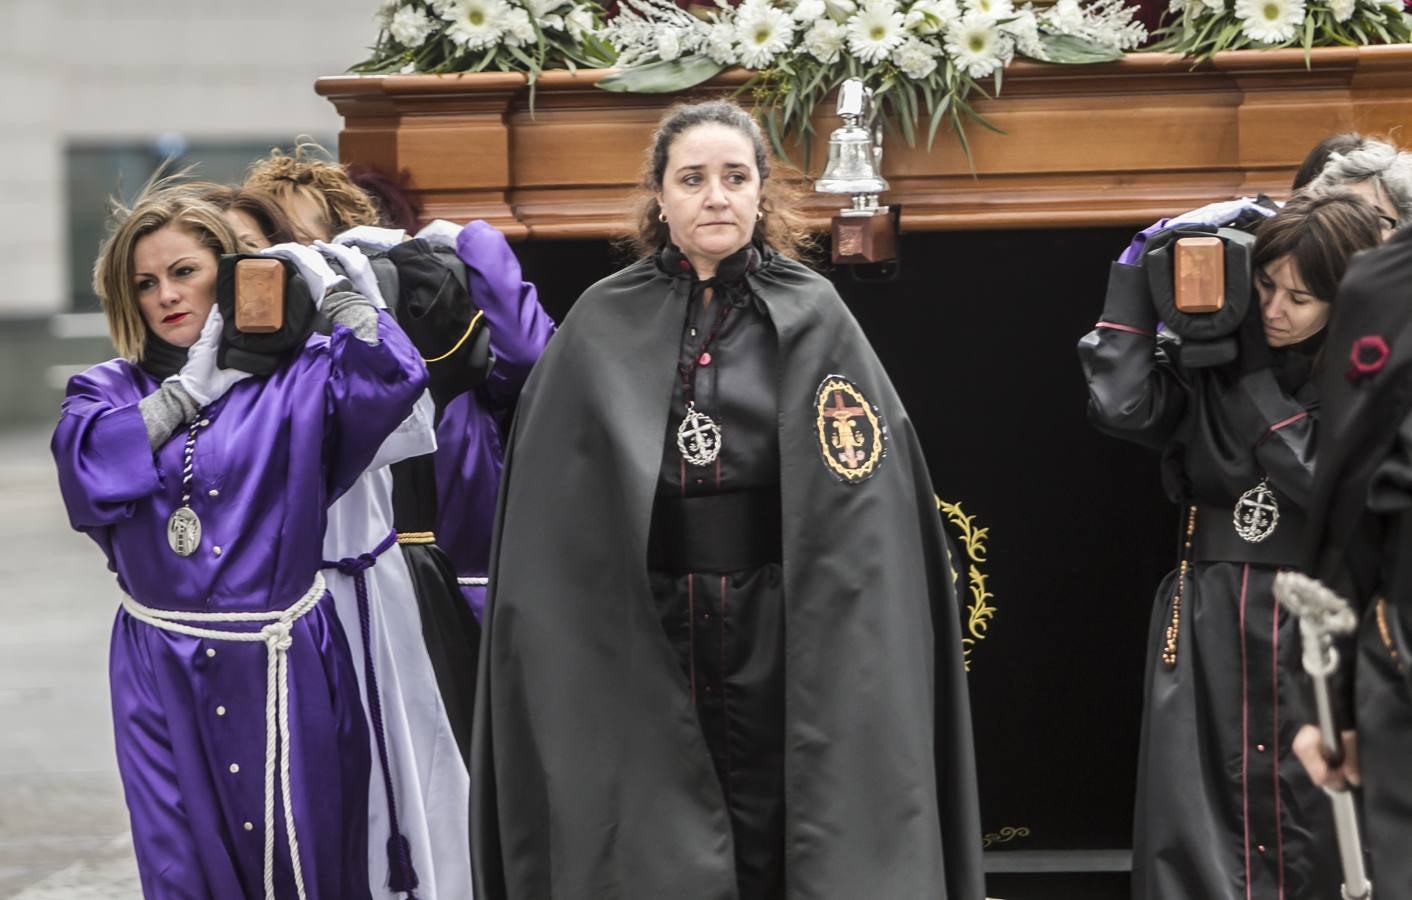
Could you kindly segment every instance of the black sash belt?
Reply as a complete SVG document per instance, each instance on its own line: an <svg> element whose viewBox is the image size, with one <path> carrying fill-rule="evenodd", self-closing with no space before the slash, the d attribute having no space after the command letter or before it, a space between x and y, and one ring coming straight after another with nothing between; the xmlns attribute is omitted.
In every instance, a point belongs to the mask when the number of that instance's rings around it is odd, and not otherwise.
<svg viewBox="0 0 1412 900"><path fill-rule="evenodd" d="M650 570L672 574L699 573L724 573L748 570L781 560L781 526L780 495L777 487L693 497L660 495L656 498L649 544L648 562Z"/></svg>
<svg viewBox="0 0 1412 900"><path fill-rule="evenodd" d="M1200 562L1224 561L1290 568L1298 568L1301 563L1301 543L1305 527L1305 516L1303 510L1285 501L1282 505L1276 530L1263 541L1256 543L1247 542L1235 532L1232 508L1199 507L1193 542L1193 560Z"/></svg>

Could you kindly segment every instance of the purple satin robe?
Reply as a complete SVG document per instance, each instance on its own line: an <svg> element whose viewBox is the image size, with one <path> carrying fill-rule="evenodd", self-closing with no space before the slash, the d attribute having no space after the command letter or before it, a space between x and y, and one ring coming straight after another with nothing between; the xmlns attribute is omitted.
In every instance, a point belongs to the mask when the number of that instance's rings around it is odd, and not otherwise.
<svg viewBox="0 0 1412 900"><path fill-rule="evenodd" d="M501 428L529 374L554 331L554 323L539 304L535 286L522 281L520 264L503 237L485 222L472 222L459 234L456 253L469 268L470 294L489 324L496 364L483 388L460 395L448 404L437 427L436 477L439 499L437 541L452 563L460 579L483 578L487 575L496 504L504 458ZM461 590L479 621L485 602L485 587L462 582Z"/></svg>
<svg viewBox="0 0 1412 900"><path fill-rule="evenodd" d="M204 529L195 555L181 558L168 547L165 523L181 500L184 428L153 453L136 403L159 387L156 380L127 361L111 360L71 379L52 445L70 522L101 545L122 589L147 607L198 612L283 610L308 590L320 565L327 507L364 469L385 439L409 413L427 378L419 355L385 312L379 322L380 344L366 345L345 328L310 338L301 353L268 377L243 380L199 414L211 423L198 434L191 505ZM119 610L111 639L110 677L117 755L129 811L145 897L234 900L263 897L266 645L211 641L156 629ZM307 896L335 900L369 897L366 835L369 745L348 643L327 596L293 625L289 664L292 801ZM282 813L276 812L276 895L295 896Z"/></svg>

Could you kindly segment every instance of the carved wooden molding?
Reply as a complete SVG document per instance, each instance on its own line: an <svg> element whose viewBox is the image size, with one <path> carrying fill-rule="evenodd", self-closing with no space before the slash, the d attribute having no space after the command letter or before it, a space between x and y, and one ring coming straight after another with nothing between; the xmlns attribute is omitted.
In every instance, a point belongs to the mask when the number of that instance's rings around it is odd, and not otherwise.
<svg viewBox="0 0 1412 900"><path fill-rule="evenodd" d="M1412 118L1412 45L1315 49L1308 69L1301 50L1234 51L1199 66L1169 54L1136 54L1112 64L1079 67L1017 62L1005 71L1002 98L978 103L976 109L1006 134L969 127L974 173L953 135L940 131L932 151L889 138L883 168L893 187L884 200L902 204L905 231L1140 224L1217 199L1262 191L1281 197L1306 150L1335 130L1393 133ZM653 127L665 108L682 100L733 92L749 79L744 71L728 72L686 95L616 95L594 87L606 71L545 72L535 87L533 114L525 78L514 74L350 76L320 78L314 88L332 101L346 122L340 137L340 157L391 172L409 170L429 218L485 218L515 238L604 238L621 234L630 195ZM812 159L815 170L824 160L827 133L838 123L827 114L816 119ZM810 194L805 203L816 226L824 227L838 199Z"/></svg>

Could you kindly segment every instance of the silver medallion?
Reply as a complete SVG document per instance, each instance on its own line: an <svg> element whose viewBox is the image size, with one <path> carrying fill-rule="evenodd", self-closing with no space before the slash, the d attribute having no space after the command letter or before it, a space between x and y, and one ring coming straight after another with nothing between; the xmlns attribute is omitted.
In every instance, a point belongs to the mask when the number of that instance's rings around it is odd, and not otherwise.
<svg viewBox="0 0 1412 900"><path fill-rule="evenodd" d="M1270 537L1276 529L1279 519L1279 509L1277 500L1266 479L1262 479L1260 483L1240 496L1235 505L1233 512L1233 522L1237 535L1247 542L1258 543Z"/></svg>
<svg viewBox="0 0 1412 900"><path fill-rule="evenodd" d="M677 432L677 444L679 451L686 462L696 466L705 466L713 464L717 459L721 450L722 440L720 428L709 416L696 410L693 402L687 404L687 414L680 423Z"/></svg>
<svg viewBox="0 0 1412 900"><path fill-rule="evenodd" d="M167 526L167 534L169 545L172 551L183 557L191 556L200 544L202 528L200 520L196 513L188 506L183 506L174 511L169 518Z"/></svg>

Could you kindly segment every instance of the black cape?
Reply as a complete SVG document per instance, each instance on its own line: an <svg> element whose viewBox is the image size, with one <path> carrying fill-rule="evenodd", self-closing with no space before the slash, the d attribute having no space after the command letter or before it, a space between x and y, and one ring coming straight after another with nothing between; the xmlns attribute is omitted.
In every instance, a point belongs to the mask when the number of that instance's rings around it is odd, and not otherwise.
<svg viewBox="0 0 1412 900"><path fill-rule="evenodd" d="M646 563L650 520L690 278L670 275L649 258L592 286L575 305L526 384L508 450L491 567L472 748L472 835L479 898L657 898L724 900L737 896L729 817L683 675L653 605ZM798 263L770 253L748 281L765 304L778 336L783 567L786 603L786 897L791 898L980 898L984 893L971 726L953 576L929 478L915 433L887 375L856 322L827 281ZM827 376L846 377L878 414L886 451L870 478L849 482L828 467L821 444L820 389Z"/></svg>

